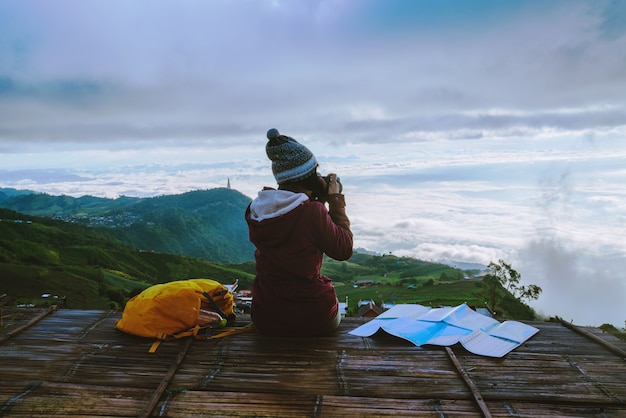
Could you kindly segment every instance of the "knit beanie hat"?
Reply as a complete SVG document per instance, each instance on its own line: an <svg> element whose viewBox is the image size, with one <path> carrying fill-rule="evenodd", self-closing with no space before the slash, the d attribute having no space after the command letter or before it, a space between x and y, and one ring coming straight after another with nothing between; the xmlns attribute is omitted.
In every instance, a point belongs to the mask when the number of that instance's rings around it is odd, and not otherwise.
<svg viewBox="0 0 626 418"><path fill-rule="evenodd" d="M266 153L268 157L272 162L272 171L276 180L279 185L288 182L298 181L307 177L315 171L317 167L317 162L315 157L309 149L292 138L284 135L281 135L277 129L271 128L267 133L268 142L266 145Z"/></svg>

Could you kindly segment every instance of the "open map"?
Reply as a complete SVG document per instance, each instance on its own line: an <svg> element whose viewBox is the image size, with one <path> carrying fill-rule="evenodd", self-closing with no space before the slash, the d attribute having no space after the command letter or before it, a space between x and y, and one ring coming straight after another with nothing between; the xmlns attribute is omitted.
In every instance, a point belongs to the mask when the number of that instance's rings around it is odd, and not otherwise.
<svg viewBox="0 0 626 418"><path fill-rule="evenodd" d="M495 319L477 312L465 304L454 307L431 308L415 304L401 304L395 306L368 322L351 331L351 335L366 337L370 337L381 329L390 334L407 340L418 346L427 344L443 346L449 346L459 343L470 352L479 355L494 357L502 357L526 341L539 331L537 328L517 321L510 321L500 322Z"/></svg>

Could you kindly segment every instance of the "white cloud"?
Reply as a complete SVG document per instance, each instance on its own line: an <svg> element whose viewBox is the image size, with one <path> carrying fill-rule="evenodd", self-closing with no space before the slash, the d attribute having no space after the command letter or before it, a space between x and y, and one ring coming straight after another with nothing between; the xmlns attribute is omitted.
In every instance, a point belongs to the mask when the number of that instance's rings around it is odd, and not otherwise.
<svg viewBox="0 0 626 418"><path fill-rule="evenodd" d="M12 18L3 31L6 40L0 44L0 74L11 100L0 100L3 130L0 137L19 148L32 140L41 146L63 143L100 146L99 141L126 147L132 142L145 147L174 140L182 146L204 139L217 147L224 138L243 143L269 125L282 125L301 135L330 136L333 141L348 137L351 142L427 141L436 139L509 137L514 133L530 136L545 128L563 131L624 126L624 36L602 37L603 9L594 2L555 2L548 5L499 6L498 20L462 22L473 27L470 36L446 14L428 8L413 14L414 19L431 12L440 26L405 26L399 32L393 21L381 21L369 31L365 28L352 32L366 14L378 11L368 2L179 2L87 3L67 0L59 2L5 2L3 10ZM401 19L390 14L381 14L378 19ZM563 109L576 109L575 115Z"/></svg>
<svg viewBox="0 0 626 418"><path fill-rule="evenodd" d="M565 320L574 322L581 325L598 326L604 323L610 323L618 327L623 327L623 322L626 317L626 307L623 302L626 295L626 282L623 278L623 272L626 267L623 255L606 253L602 255L590 253L587 248L576 245L566 246L562 239L554 236L545 236L531 242L520 251L520 266L518 270L526 282L539 285L543 291L541 297L531 305L546 316L559 316Z"/></svg>

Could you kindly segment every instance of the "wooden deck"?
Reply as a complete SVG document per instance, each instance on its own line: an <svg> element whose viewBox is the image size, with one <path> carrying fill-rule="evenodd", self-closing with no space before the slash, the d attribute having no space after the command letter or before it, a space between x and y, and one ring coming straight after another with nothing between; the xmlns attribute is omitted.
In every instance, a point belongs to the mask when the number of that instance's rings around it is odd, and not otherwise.
<svg viewBox="0 0 626 418"><path fill-rule="evenodd" d="M384 334L369 338L351 337L348 332L364 322L359 318L346 318L335 335L323 338L269 338L252 332L208 341L182 340L163 343L154 354L147 353L152 341L124 334L115 329L114 324L121 312L62 310L46 312L29 327L21 328L40 312L33 309L4 316L4 327L0 336L0 417L58 416L73 417L118 417L263 416L267 417L472 416L542 417L585 416L615 417L626 416L626 343L595 329L585 330L603 339L599 342L559 323L531 323L541 331L520 347L500 360L468 354L462 347L416 347L402 340ZM241 316L237 325L245 325L249 319Z"/></svg>

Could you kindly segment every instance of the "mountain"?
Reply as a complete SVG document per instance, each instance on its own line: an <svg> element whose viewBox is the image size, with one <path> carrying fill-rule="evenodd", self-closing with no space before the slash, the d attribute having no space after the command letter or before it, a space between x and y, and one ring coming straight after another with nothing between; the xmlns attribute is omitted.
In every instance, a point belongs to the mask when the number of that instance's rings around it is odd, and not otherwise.
<svg viewBox="0 0 626 418"><path fill-rule="evenodd" d="M143 199L122 196L116 199L99 198L92 196L84 196L77 198L66 196L55 196L43 193L36 193L29 191L21 191L13 189L0 189L0 207L31 215L55 217L85 217L101 215L113 210L116 210L134 205Z"/></svg>
<svg viewBox="0 0 626 418"><path fill-rule="evenodd" d="M253 260L254 247L249 241L244 212L251 199L239 192L228 188L218 188L209 190L198 190L176 195L169 195L150 198L136 198L123 196L116 199L101 198L90 196L76 198L68 196L55 196L38 193L10 193L0 188L5 197L0 199L0 207L31 215L51 217L108 231L112 236L138 249L195 257L216 262L235 263Z"/></svg>
<svg viewBox="0 0 626 418"><path fill-rule="evenodd" d="M31 216L0 208L0 294L7 294L14 300L26 303L40 303L42 294L66 296L71 308L96 309L122 306L127 298L152 284L198 277L212 278L226 284L239 280L244 286L248 286L253 275L245 271L250 269L244 264L239 268L189 257L150 251L140 251L115 237L112 229L87 227L83 225L42 217Z"/></svg>
<svg viewBox="0 0 626 418"><path fill-rule="evenodd" d="M31 194L35 193L34 192L27 190L20 190L12 188L0 188L0 202L13 197L26 195Z"/></svg>

